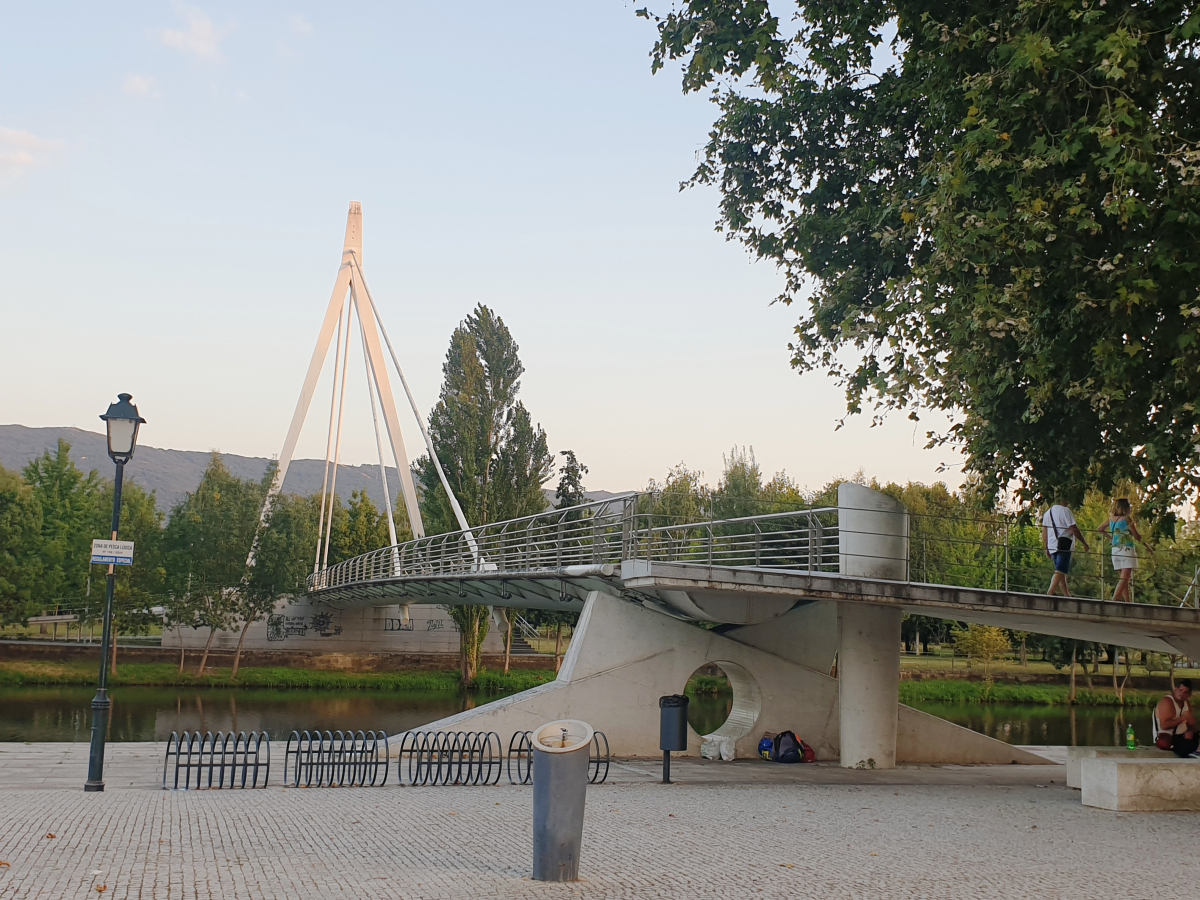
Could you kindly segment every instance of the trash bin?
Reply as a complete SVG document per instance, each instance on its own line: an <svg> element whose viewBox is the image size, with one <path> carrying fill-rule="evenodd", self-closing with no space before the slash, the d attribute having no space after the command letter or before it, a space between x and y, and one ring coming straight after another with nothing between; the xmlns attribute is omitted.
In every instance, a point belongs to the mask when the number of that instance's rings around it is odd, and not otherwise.
<svg viewBox="0 0 1200 900"><path fill-rule="evenodd" d="M575 720L559 720L540 727L532 735L533 763L533 879L541 881L577 881L590 753L594 731L588 724Z"/></svg>
<svg viewBox="0 0 1200 900"><path fill-rule="evenodd" d="M686 695L665 695L659 698L660 714L660 748L663 752L663 784L670 783L670 751L686 751L688 739L688 723L687 718L689 699Z"/></svg>

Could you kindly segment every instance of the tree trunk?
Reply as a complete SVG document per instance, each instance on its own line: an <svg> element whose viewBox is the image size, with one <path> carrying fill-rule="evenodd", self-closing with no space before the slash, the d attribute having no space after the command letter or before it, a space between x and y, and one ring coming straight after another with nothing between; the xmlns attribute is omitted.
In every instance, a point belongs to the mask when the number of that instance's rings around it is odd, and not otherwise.
<svg viewBox="0 0 1200 900"><path fill-rule="evenodd" d="M248 616L245 620L243 625L235 653L230 678L232 680L236 679L239 669L241 656L247 631L249 627L253 622L253 618Z"/></svg>
<svg viewBox="0 0 1200 900"><path fill-rule="evenodd" d="M503 613L507 626L505 648L504 673L508 674L510 670L510 662L514 623L509 615L507 609Z"/></svg>
<svg viewBox="0 0 1200 900"><path fill-rule="evenodd" d="M557 673L559 671L561 664L560 651L561 653L562 627L561 621L557 626L555 653L555 668Z"/></svg>
<svg viewBox="0 0 1200 900"><path fill-rule="evenodd" d="M197 676L202 676L204 672L212 643L215 635L215 626L210 626L210 633L207 640L197 672Z"/></svg>
<svg viewBox="0 0 1200 900"><path fill-rule="evenodd" d="M117 641L118 631L114 622L111 631L112 642L111 647L110 672L110 677L117 677Z"/></svg>
<svg viewBox="0 0 1200 900"><path fill-rule="evenodd" d="M1027 649L1026 640L1022 639L1020 647L1020 664L1023 668L1028 666Z"/></svg>
<svg viewBox="0 0 1200 900"><path fill-rule="evenodd" d="M1178 656L1175 654L1169 654L1169 677L1171 693L1174 693L1175 689L1174 673Z"/></svg>
<svg viewBox="0 0 1200 900"><path fill-rule="evenodd" d="M1075 647L1072 647L1072 651L1070 671L1070 685L1068 703L1074 705L1076 698L1076 657L1077 651Z"/></svg>
<svg viewBox="0 0 1200 900"><path fill-rule="evenodd" d="M179 629L180 639L180 657L178 673L179 675L183 674L185 666L185 651L184 638L182 628Z"/></svg>

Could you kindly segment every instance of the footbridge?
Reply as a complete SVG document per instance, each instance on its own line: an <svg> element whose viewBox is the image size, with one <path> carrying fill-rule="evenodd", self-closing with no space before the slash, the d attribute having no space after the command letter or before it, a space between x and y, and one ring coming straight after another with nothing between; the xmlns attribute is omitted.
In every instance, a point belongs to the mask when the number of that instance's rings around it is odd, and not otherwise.
<svg viewBox="0 0 1200 900"><path fill-rule="evenodd" d="M1031 590L1030 578L1048 579L1048 574L1014 563L1010 549L979 546L958 549L959 576L979 584L981 558L997 588L920 581L907 510L897 500L859 485L841 485L837 506L733 517L678 520L660 495L635 494L398 544L325 568L308 579L310 597L334 609L426 603L574 610L584 614L556 682L428 726L435 729L518 731L547 716L585 718L607 731L618 754L657 753L657 696L682 690L690 674L707 662L724 668L734 689L734 710L723 727L711 735L695 735L695 752L731 757L752 755L761 732L792 728L817 747L820 755L853 766L887 767L898 762L1033 762L1027 753L897 704L901 624L905 612L1161 652L1200 656L1200 609L1051 596Z"/></svg>
<svg viewBox="0 0 1200 900"><path fill-rule="evenodd" d="M503 740L553 719L584 719L608 735L615 754L658 755L658 696L681 691L696 669L714 662L726 672L734 691L733 710L724 725L710 735L691 734L690 752L729 758L753 755L762 732L794 729L823 756L851 767L890 767L897 763L1044 762L1041 758L898 704L901 620L909 612L1200 658L1200 609L1105 602L1104 566L1092 566L1099 584L1082 585L1099 599L1053 598L1038 592L1048 578L1036 539L1019 548L993 528L958 527L935 538L931 568L930 535L897 500L858 484L841 485L836 508L766 509L759 514L730 516L680 511L690 501L666 495L631 494L506 522L472 527L454 496L363 271L362 205L352 202L348 211L340 266L261 517L267 523L332 349L329 413L314 572L307 585L311 598L331 609L401 606L418 603L487 605L499 618L507 607L579 610L582 615L556 681L426 726L428 730L498 732ZM374 427L390 546L328 567L350 355L361 355ZM389 358L461 530L426 537L388 371ZM397 544L387 467L395 465L414 541ZM1175 597L1195 597L1199 567L1187 590L1184 576ZM361 354L353 346L356 321Z"/></svg>

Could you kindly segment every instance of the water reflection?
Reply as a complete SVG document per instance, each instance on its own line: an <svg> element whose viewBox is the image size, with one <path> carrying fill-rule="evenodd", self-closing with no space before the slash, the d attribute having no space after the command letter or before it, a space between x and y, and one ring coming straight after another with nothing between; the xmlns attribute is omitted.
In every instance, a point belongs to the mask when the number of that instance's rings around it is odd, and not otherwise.
<svg viewBox="0 0 1200 900"><path fill-rule="evenodd" d="M173 731L267 731L273 739L286 739L293 729L381 729L392 735L501 697L462 693L415 692L123 687L115 689L109 739L117 742L163 740ZM913 703L914 707L1012 744L1124 746L1126 725L1133 724L1138 743L1150 743L1150 708L1050 707L1028 705ZM90 736L92 688L78 687L0 687L0 741L88 741ZM731 708L730 695L696 695L689 704L689 721L699 734L711 733L725 721Z"/></svg>
<svg viewBox="0 0 1200 900"><path fill-rule="evenodd" d="M415 692L223 689L213 688L185 689L137 687L122 687L114 690L109 740L114 742L164 740L174 731L267 731L273 739L286 738L293 729L323 729L382 730L394 734L467 709L468 702L479 702L465 693ZM0 689L0 741L89 741L90 735L92 687L22 687Z"/></svg>

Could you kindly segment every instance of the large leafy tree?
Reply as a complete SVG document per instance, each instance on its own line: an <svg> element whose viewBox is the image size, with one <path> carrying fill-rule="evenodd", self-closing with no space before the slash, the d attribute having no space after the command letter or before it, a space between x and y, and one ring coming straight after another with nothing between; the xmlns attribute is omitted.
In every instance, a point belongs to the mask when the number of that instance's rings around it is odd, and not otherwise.
<svg viewBox="0 0 1200 900"><path fill-rule="evenodd" d="M41 511L41 533L37 543L41 570L31 595L32 600L46 606L66 600L74 601L87 595L91 539L112 537L108 527L98 528L105 485L96 470L84 475L70 459L70 444L60 439L53 455L47 450L23 469L23 480L31 487L32 497ZM111 493L107 525L111 527Z"/></svg>
<svg viewBox="0 0 1200 900"><path fill-rule="evenodd" d="M688 0L658 21L653 67L681 59L685 92L711 88L720 113L692 184L718 185L722 194L719 228L787 275L782 302L805 301L792 348L797 369L827 368L847 387L848 411L935 408L956 413L957 425L930 440L960 446L986 498L996 498L1015 480L1028 499L1059 493L1077 503L1090 486L1105 490L1126 477L1141 485L1158 514L1200 487L1200 278L1200 13L1187 0L1005 0L982 2L800 0L796 19L782 24L767 0Z"/></svg>
<svg viewBox="0 0 1200 900"><path fill-rule="evenodd" d="M218 453L214 452L197 489L187 495L169 514L164 536L167 582L170 594L169 610L172 620L181 625L209 628L209 634L197 672L203 673L215 633L230 628L238 617L239 591L247 574L246 560L258 527L260 511L269 483L239 478L230 473Z"/></svg>
<svg viewBox="0 0 1200 900"><path fill-rule="evenodd" d="M437 404L429 417L429 434L449 482L470 524L477 525L538 513L548 506L541 487L553 472L553 456L548 450L546 436L517 397L524 368L518 357L518 346L502 319L482 303L453 332L443 369L444 380ZM479 668L480 648L490 626L487 607L468 605L446 608L459 629L462 677L465 684L473 684ZM459 528L432 461L425 455L416 466L423 494L422 513L431 534Z"/></svg>

